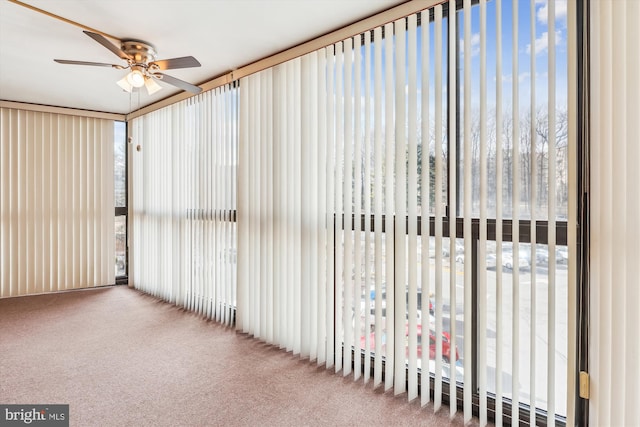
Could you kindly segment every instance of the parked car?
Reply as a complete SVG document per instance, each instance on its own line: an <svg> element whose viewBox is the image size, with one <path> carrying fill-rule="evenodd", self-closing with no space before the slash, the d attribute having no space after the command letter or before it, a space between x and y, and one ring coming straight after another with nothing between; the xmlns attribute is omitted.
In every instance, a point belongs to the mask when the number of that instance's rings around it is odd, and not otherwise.
<svg viewBox="0 0 640 427"><path fill-rule="evenodd" d="M486 258L486 267L487 269L491 268L495 269L497 264L497 259L496 254L488 254Z"/></svg>
<svg viewBox="0 0 640 427"><path fill-rule="evenodd" d="M448 332L442 332L442 358L445 362L450 363L452 357L451 340ZM436 336L434 330L429 330L429 359L435 359L436 355ZM422 328L419 323L417 326L417 354L418 358L422 357ZM409 328L407 323L405 330L405 340L406 344L405 349L407 358L409 353L408 342ZM375 349L375 338L376 333L372 332L370 335L370 348ZM386 334L382 331L382 351L386 353ZM459 360L459 353L456 345L455 350L455 361ZM363 349L365 346L365 337L361 335L361 345Z"/></svg>
<svg viewBox="0 0 640 427"><path fill-rule="evenodd" d="M537 247L536 250L536 262L541 265L547 265L548 263L548 251L546 247Z"/></svg>
<svg viewBox="0 0 640 427"><path fill-rule="evenodd" d="M450 254L450 250L449 242L444 239L443 238L441 252L443 258L448 258ZM435 258L436 256L435 239L431 237L429 244L429 257L431 258Z"/></svg>
<svg viewBox="0 0 640 427"><path fill-rule="evenodd" d="M536 261L538 265L548 265L549 259L549 255L547 246L536 247ZM556 249L556 264L566 264L568 260L568 252L565 247L561 247Z"/></svg>
<svg viewBox="0 0 640 427"><path fill-rule="evenodd" d="M450 255L450 245L449 241L443 241L443 256L445 257L449 257ZM456 254L464 254L464 244L459 242L456 242L455 246L455 250Z"/></svg>
<svg viewBox="0 0 640 427"><path fill-rule="evenodd" d="M371 299L369 309L369 321L370 329L372 332L376 330L375 317L376 317L375 302L375 291L371 291L370 298ZM363 298L360 303L360 319L361 331L363 332L366 325L366 302ZM417 298L417 320L420 324L422 317L422 292L418 289ZM386 291L381 294L383 295L381 307L381 315L383 319L383 329L386 321ZM429 297L428 301L430 306L428 307L431 324L434 324L433 316L435 315L433 298ZM355 316L352 320L355 327ZM408 293L407 295L407 307L408 305Z"/></svg>
<svg viewBox="0 0 640 427"><path fill-rule="evenodd" d="M422 293L421 289L417 289L417 308L419 312L422 308ZM375 290L370 291L371 309L373 310L375 307ZM385 307L387 298L386 294L386 290L383 290L382 294L382 301L383 307ZM406 299L405 301L408 307L409 301L409 294L407 291L405 294ZM429 311L432 312L433 310L432 301L430 297L429 302ZM364 304L364 300L362 300L361 305ZM374 311L371 312L373 315Z"/></svg>
<svg viewBox="0 0 640 427"><path fill-rule="evenodd" d="M567 264L569 255L568 254L568 250L565 246L560 248L556 248L556 262L559 264Z"/></svg>
<svg viewBox="0 0 640 427"><path fill-rule="evenodd" d="M508 268L506 269L512 270L514 266L514 261L512 253L505 252L502 256L502 263L503 267ZM530 262L528 257L521 252L518 260L520 269L530 267Z"/></svg>

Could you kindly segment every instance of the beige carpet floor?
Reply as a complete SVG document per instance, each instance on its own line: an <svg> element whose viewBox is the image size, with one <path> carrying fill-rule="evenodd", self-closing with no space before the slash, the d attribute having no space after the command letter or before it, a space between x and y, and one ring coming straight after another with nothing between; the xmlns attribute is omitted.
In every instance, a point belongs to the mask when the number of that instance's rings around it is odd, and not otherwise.
<svg viewBox="0 0 640 427"><path fill-rule="evenodd" d="M408 403L406 395L394 396L361 381L357 382L230 329L126 287L113 287L0 300L0 403L69 404L71 426L317 426L324 425L341 426L438 426L463 426L461 413L451 420L447 406L434 415L432 404L421 408L418 401Z"/></svg>

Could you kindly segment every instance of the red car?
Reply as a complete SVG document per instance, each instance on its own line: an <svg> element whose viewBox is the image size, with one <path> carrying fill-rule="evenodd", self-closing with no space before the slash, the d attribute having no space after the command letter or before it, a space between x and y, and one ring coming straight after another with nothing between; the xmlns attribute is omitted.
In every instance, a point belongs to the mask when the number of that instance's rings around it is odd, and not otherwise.
<svg viewBox="0 0 640 427"><path fill-rule="evenodd" d="M442 357L445 362L449 363L451 356L451 342L449 332L442 332ZM435 359L436 355L436 339L434 331L430 330L429 333L429 359ZM422 330L421 325L417 324L417 345L418 343L417 354L419 359L422 355L422 347L421 343L422 335ZM370 347L373 352L375 349L375 332L370 333ZM408 325L405 326L406 358L409 353L408 348ZM382 333L382 351L385 352L386 344L386 334ZM361 336L361 347L365 349L365 337ZM456 346L455 353L455 362L459 359L458 351Z"/></svg>

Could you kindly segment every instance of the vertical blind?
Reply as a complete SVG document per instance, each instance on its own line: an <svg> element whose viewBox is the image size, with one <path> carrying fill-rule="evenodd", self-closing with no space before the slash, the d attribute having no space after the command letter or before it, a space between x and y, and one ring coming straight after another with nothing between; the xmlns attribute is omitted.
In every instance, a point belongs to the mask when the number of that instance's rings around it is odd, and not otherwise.
<svg viewBox="0 0 640 427"><path fill-rule="evenodd" d="M565 230L575 216L575 169L568 164L576 144L568 120L576 111L570 99L567 68L576 47L567 45L576 23L567 19L566 2L479 1L478 6L467 0L459 11L452 0L250 76L241 79L238 190L238 329L341 373L391 389L439 409L445 396L461 396L465 421L471 419L474 399L478 399L481 424L486 424L490 405L495 408L496 423L535 419L542 408L549 424L566 415L571 422L573 384L568 380L573 364L569 341L573 335L569 302L575 286L571 281L573 247Z"/></svg>
<svg viewBox="0 0 640 427"><path fill-rule="evenodd" d="M131 160L132 176L132 203L133 233L131 241L131 281L136 288L226 324L232 324L235 315L236 295L236 226L235 222L238 102L237 88L229 86L204 93L188 100L135 119L130 125L131 142L141 149L134 152Z"/></svg>
<svg viewBox="0 0 640 427"><path fill-rule="evenodd" d="M4 108L0 108L0 208L2 216L0 234L0 297L7 297L113 284L115 280L114 261L115 253L113 167L113 146L114 124L112 120Z"/></svg>
<svg viewBox="0 0 640 427"><path fill-rule="evenodd" d="M589 416L591 425L640 425L640 406L637 399L640 394L640 369L637 361L640 350L640 317L638 307L640 300L640 168L640 146L637 139L640 134L640 88L637 71L640 67L640 52L636 41L640 39L640 3L633 0L613 1L590 1L590 59L591 63L590 102L591 195L590 208L590 288L589 373L591 377L591 390Z"/></svg>
<svg viewBox="0 0 640 427"><path fill-rule="evenodd" d="M327 180L333 178L333 170L329 171L326 138L327 94L319 92L319 81L327 79L326 53L322 50L243 79L241 83L240 144L238 199L238 271L243 272L238 279L238 328L268 342L330 366L333 362L333 273L328 267L334 245L326 245L330 234L325 224L333 224L333 216L326 208L333 203L332 191L328 191ZM343 184L338 176L333 182Z"/></svg>

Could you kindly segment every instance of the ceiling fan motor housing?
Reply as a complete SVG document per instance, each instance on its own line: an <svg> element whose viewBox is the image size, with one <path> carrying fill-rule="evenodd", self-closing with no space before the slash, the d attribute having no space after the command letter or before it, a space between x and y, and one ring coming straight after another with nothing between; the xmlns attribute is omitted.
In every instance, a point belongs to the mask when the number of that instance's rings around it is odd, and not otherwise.
<svg viewBox="0 0 640 427"><path fill-rule="evenodd" d="M156 52L154 46L146 42L138 40L125 40L121 42L121 49L132 58L131 62L135 65L142 65L146 67L149 63L155 61L156 57Z"/></svg>

